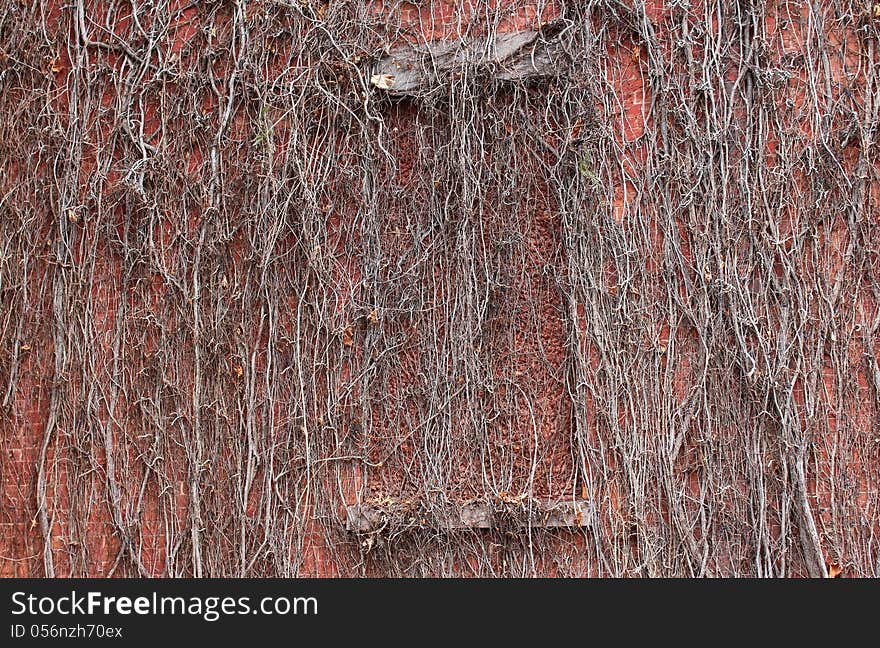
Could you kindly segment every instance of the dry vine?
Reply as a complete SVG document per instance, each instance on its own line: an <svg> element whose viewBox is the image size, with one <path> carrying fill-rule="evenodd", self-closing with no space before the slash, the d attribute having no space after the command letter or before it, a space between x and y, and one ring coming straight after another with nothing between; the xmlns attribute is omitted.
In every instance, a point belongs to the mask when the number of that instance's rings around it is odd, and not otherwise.
<svg viewBox="0 0 880 648"><path fill-rule="evenodd" d="M76 0L69 4L0 0L0 423L3 486L0 552L6 572L33 575L289 576L307 574L384 575L880 575L877 163L879 7L860 0L693 2L497 0L399 2ZM528 27L565 55L550 77L501 82L490 67L467 63L413 97L399 98L370 84L372 66L394 46L447 37L470 39ZM526 512L494 530L444 529L435 522L447 507L475 499ZM589 499L596 513L582 530L542 529L530 523L530 501ZM345 507L358 501L389 511L382 530L358 537L345 529Z"/></svg>

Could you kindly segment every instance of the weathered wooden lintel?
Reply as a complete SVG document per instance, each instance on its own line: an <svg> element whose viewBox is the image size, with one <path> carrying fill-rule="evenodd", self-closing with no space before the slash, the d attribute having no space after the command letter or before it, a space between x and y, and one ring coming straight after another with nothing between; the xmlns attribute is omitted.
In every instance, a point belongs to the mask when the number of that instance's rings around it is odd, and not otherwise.
<svg viewBox="0 0 880 648"><path fill-rule="evenodd" d="M371 533L380 531L387 527L416 527L438 529L487 529L516 527L549 528L574 528L590 526L593 509L588 501L512 503L495 504L483 501L475 501L453 506L446 506L428 513L420 513L414 510L363 504L347 506L346 528L350 531L360 533Z"/></svg>
<svg viewBox="0 0 880 648"><path fill-rule="evenodd" d="M561 52L557 37L547 37L548 29L539 31L531 30L503 33L489 37L473 38L466 40L439 40L426 43L401 46L391 50L388 55L377 62L371 81L374 86L391 94L416 96L430 90L445 76L458 72L481 69L487 71L493 79L511 81L558 74L560 68Z"/></svg>

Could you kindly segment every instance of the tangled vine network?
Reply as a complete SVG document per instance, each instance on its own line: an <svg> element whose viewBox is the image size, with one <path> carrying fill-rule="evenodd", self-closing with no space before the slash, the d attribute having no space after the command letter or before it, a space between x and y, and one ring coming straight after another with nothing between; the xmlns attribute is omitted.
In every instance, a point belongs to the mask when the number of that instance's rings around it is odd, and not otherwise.
<svg viewBox="0 0 880 648"><path fill-rule="evenodd" d="M310 0L48 0L0 0L0 574L41 576L880 576L880 285L878 281L879 5L863 0ZM502 35L532 33L527 59L552 48L536 74L508 75L490 53ZM400 48L423 53L426 75L412 93L395 93L394 77L375 73ZM542 525L536 511L547 502L586 503L575 524ZM476 501L494 513L488 529L445 523L451 512ZM437 42L475 53L432 66ZM351 528L351 510L369 510L375 526Z"/></svg>

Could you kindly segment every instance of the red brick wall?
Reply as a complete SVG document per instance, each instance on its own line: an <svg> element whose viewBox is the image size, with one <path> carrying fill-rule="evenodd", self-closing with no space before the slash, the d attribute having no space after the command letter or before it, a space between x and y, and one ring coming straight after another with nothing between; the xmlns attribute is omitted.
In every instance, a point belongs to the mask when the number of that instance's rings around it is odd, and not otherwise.
<svg viewBox="0 0 880 648"><path fill-rule="evenodd" d="M751 8L650 2L643 14L625 4L502 2L316 3L308 20L264 3L249 4L244 22L233 3L174 8L138 18L157 34L152 45L125 8L85 2L86 35L110 46L85 45L73 7L52 4L45 12L11 3L22 30L0 32L4 68L0 156L6 225L0 227L2 293L0 575L482 575L815 574L806 553L790 444L805 440L806 497L822 548L821 568L875 576L878 556L877 319L875 178L876 19L854 3L755 3ZM291 109L269 91L313 87L326 74L290 34L335 53L319 30L324 21L343 47L537 28L560 17L588 28L595 49L578 82L593 95L591 113L559 123L559 86L537 84L527 99L506 88L468 108L365 96L372 120L362 127L318 93ZM583 498L596 502L598 517L589 531L479 534L373 540L350 536L340 523L346 503L415 500L431 496L435 479L452 499ZM724 283L748 286L767 310L754 329L778 345L803 344L791 377L797 422L774 411L775 376L747 375L719 359L737 335L707 334L709 319L725 317ZM668 188L670 174L703 179L699 169L669 165L679 141L699 152L687 129L691 119L723 138L703 165L709 175L745 183L724 191L706 179L695 181L702 199ZM768 293L787 281L811 286L806 329L788 343L773 336L783 317ZM738 228L717 223L727 204L765 222L779 244L765 276L747 265L756 255L746 239L725 241L721 226L739 235L760 229L737 211ZM562 150L583 136L596 184L566 186L544 147ZM241 24L247 23L250 64L234 78L245 89L224 118ZM486 140L462 154L461 173L438 164L430 151L456 146L478 130ZM431 230L429 214L450 198L461 216ZM470 298L486 309L476 333L461 310ZM220 123L226 123L218 150L220 185L212 184L212 142ZM374 176L365 189L360 155L369 149ZM439 467L431 457L473 437ZM568 160L568 179L585 159L580 151ZM715 102L727 112L688 115ZM339 84L352 83L351 68L340 66ZM838 281L833 308L821 300ZM693 94L703 81L710 94L704 102ZM822 174L832 179L826 191L813 181ZM756 70L770 80L755 90ZM502 477L486 479L487 461ZM582 226L586 243L568 237ZM479 186L479 201L462 200Z"/></svg>

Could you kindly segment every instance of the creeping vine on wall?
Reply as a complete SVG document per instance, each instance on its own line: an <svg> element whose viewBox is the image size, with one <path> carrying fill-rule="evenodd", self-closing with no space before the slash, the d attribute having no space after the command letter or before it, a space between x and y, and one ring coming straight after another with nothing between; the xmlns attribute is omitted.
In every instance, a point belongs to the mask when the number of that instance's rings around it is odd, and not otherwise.
<svg viewBox="0 0 880 648"><path fill-rule="evenodd" d="M783 576L880 575L877 148L879 7L860 0L670 0L247 1L75 0L71 3L0 0L0 573L7 575L164 575L168 576L419 575ZM553 71L507 79L487 57L442 69L406 97L370 82L378 63L396 46L483 42L525 29L555 49ZM591 520L575 529L539 527L530 512L537 501L589 501ZM445 528L438 522L449 508L474 500L511 513L494 529ZM360 534L345 528L345 507L358 502L388 513L380 529Z"/></svg>

